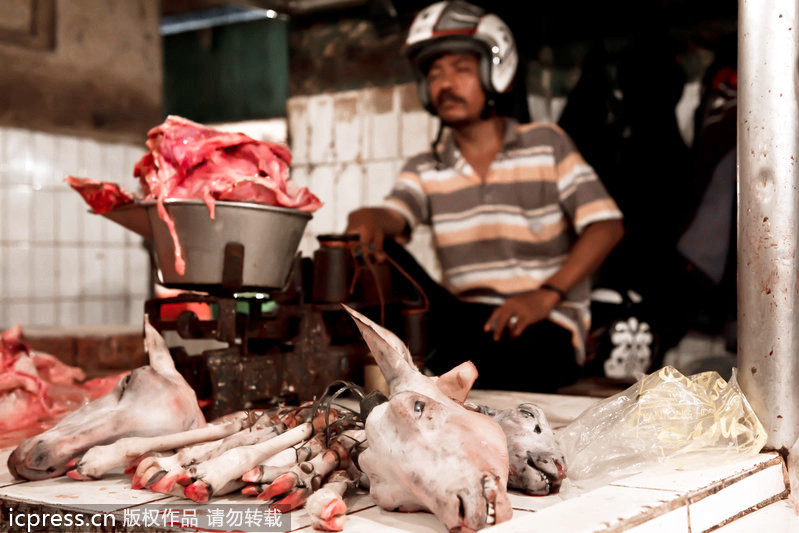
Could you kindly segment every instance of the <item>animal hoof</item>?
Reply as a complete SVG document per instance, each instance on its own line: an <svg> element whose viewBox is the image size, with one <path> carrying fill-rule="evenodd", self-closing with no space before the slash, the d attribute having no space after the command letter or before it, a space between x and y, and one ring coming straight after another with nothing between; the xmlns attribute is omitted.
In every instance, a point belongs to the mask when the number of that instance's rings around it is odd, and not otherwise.
<svg viewBox="0 0 799 533"><path fill-rule="evenodd" d="M65 474L69 477L76 480L82 481L91 480L92 478L83 474L82 474L76 469L72 469L74 470L70 470Z"/></svg>
<svg viewBox="0 0 799 533"><path fill-rule="evenodd" d="M282 499L276 502L275 506L282 512L287 512L300 507L305 504L309 496L308 489L302 488L294 491Z"/></svg>
<svg viewBox="0 0 799 533"><path fill-rule="evenodd" d="M242 488L241 491L242 494L248 496L258 496L259 492L259 489L257 485L253 484L254 485L249 485Z"/></svg>
<svg viewBox="0 0 799 533"><path fill-rule="evenodd" d="M198 480L185 488L184 493L186 497L198 503L206 503L210 497L210 487L205 482Z"/></svg>
<svg viewBox="0 0 799 533"><path fill-rule="evenodd" d="M345 502L341 499L334 499L327 503L321 511L320 517L324 523L331 520L338 516L346 514L347 508Z"/></svg>
<svg viewBox="0 0 799 533"><path fill-rule="evenodd" d="M152 484L148 484L149 489L155 492L166 494L171 493L172 489L174 486L178 477L178 474L168 474L166 475L162 475L162 477Z"/></svg>
<svg viewBox="0 0 799 533"><path fill-rule="evenodd" d="M255 483L260 481L261 471L261 466L256 466L242 475L242 481Z"/></svg>
<svg viewBox="0 0 799 533"><path fill-rule="evenodd" d="M296 474L288 472L278 476L260 496L259 494L259 499L270 499L274 497L288 492L295 488L298 480Z"/></svg>

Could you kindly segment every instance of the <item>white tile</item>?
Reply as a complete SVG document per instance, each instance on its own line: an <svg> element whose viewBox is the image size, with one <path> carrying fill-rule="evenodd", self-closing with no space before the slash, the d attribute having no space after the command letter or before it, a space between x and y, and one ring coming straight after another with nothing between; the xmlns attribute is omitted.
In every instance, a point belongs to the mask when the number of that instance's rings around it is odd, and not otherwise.
<svg viewBox="0 0 799 533"><path fill-rule="evenodd" d="M81 293L81 281L82 275L81 252L81 248L66 246L60 246L57 250L58 257L57 272L57 284L59 297L78 297Z"/></svg>
<svg viewBox="0 0 799 533"><path fill-rule="evenodd" d="M102 179L103 166L102 155L103 149L99 142L89 139L81 139L78 144L78 168L79 176L97 179Z"/></svg>
<svg viewBox="0 0 799 533"><path fill-rule="evenodd" d="M0 184L0 241L7 241L11 239L9 226L10 222L8 219L8 209L6 208L7 202L11 201L10 198L12 195L11 189L5 187Z"/></svg>
<svg viewBox="0 0 799 533"><path fill-rule="evenodd" d="M73 326L82 324L81 309L80 303L77 301L62 301L58 303L58 326Z"/></svg>
<svg viewBox="0 0 799 533"><path fill-rule="evenodd" d="M7 172L8 168L5 145L6 143L6 138L10 130L8 128L0 127L0 186L5 182L5 176Z"/></svg>
<svg viewBox="0 0 799 533"><path fill-rule="evenodd" d="M56 171L64 177L71 175L78 177L90 177L82 174L80 147L81 141L78 137L58 136L55 140L55 157L57 158Z"/></svg>
<svg viewBox="0 0 799 533"><path fill-rule="evenodd" d="M110 181L122 185L122 180L126 178L132 169L125 169L126 159L126 146L118 143L106 143L100 145L101 151L101 170L98 174L97 178L103 181Z"/></svg>
<svg viewBox="0 0 799 533"><path fill-rule="evenodd" d="M361 159L362 138L364 117L363 112L363 107L360 103L359 92L352 91L344 93L340 93L334 96L334 133L333 138L335 154L335 161L340 163L356 161Z"/></svg>
<svg viewBox="0 0 799 533"><path fill-rule="evenodd" d="M335 176L334 167L326 165L321 165L314 168L309 178L310 188L324 203L322 207L314 213L312 218L308 225L311 232L315 234L330 233L335 231L336 224L335 217L336 213L335 208L336 197L335 184Z"/></svg>
<svg viewBox="0 0 799 533"><path fill-rule="evenodd" d="M140 193L141 191L139 179L134 177L134 171L136 163L148 152L143 143L141 146L135 146L127 145L124 149L123 171L121 175L120 185L131 193Z"/></svg>
<svg viewBox="0 0 799 533"><path fill-rule="evenodd" d="M290 144L292 155L292 160L294 164L306 164L309 160L309 148L310 144L308 106L308 97L295 97L287 100L287 109Z"/></svg>
<svg viewBox="0 0 799 533"><path fill-rule="evenodd" d="M57 286L56 281L57 273L56 266L57 258L56 249L51 246L35 246L30 249L31 255L31 270L29 275L31 276L31 296L38 298L54 298L57 294Z"/></svg>
<svg viewBox="0 0 799 533"><path fill-rule="evenodd" d="M147 294L149 290L150 276L150 261L148 253L142 247L133 247L126 250L126 256L128 264L127 269L128 274L127 281L127 293L133 295L140 295Z"/></svg>
<svg viewBox="0 0 799 533"><path fill-rule="evenodd" d="M82 233L81 240L83 243L96 244L101 244L109 242L105 234L111 229L111 225L116 226L118 225L106 219L102 216L88 211L88 207L82 214Z"/></svg>
<svg viewBox="0 0 799 533"><path fill-rule="evenodd" d="M30 287L31 271L31 253L28 245L17 246L4 248L6 270L7 296L11 298L29 298L31 289Z"/></svg>
<svg viewBox="0 0 799 533"><path fill-rule="evenodd" d="M372 110L370 131L371 139L371 146L369 158L376 160L395 158L399 156L399 92L393 87L383 87L374 89L372 96Z"/></svg>
<svg viewBox="0 0 799 533"><path fill-rule="evenodd" d="M520 518L495 526L493 530L499 532L522 531L566 531L573 533L604 531L622 531L626 526L636 525L655 517L658 509L667 506L678 498L678 493L669 491L642 489L635 489L623 487L604 487L586 493L580 496Z"/></svg>
<svg viewBox="0 0 799 533"><path fill-rule="evenodd" d="M401 155L407 158L421 153L430 151L429 124L429 114L425 111L413 111L403 113L400 118L401 136Z"/></svg>
<svg viewBox="0 0 799 533"><path fill-rule="evenodd" d="M782 464L776 464L766 469L741 479L698 501L692 500L689 504L691 531L706 531L723 523L730 518L756 506L786 491Z"/></svg>
<svg viewBox="0 0 799 533"><path fill-rule="evenodd" d="M6 307L6 311L7 315L6 319L10 327L16 324L21 324L23 327L30 323L30 303L9 303Z"/></svg>
<svg viewBox="0 0 799 533"><path fill-rule="evenodd" d="M88 206L78 194L71 189L60 191L56 194L55 206L56 212L55 216L56 222L56 226L55 237L58 242L65 243L65 242L74 243L81 242L83 233L84 222L87 216Z"/></svg>
<svg viewBox="0 0 799 533"><path fill-rule="evenodd" d="M7 271L9 267L7 264L10 254L10 248L0 242L0 301L7 296L6 287ZM0 327L4 323L1 316L0 318Z"/></svg>
<svg viewBox="0 0 799 533"><path fill-rule="evenodd" d="M20 129L8 129L5 136L5 156L7 168L6 183L13 184L21 184L30 185L31 171L33 165L31 135L31 131Z"/></svg>
<svg viewBox="0 0 799 533"><path fill-rule="evenodd" d="M31 304L30 323L31 326L44 326L48 327L56 324L56 312L57 304L53 301L49 302L40 302Z"/></svg>
<svg viewBox="0 0 799 533"><path fill-rule="evenodd" d="M84 300L80 302L80 315L82 320L82 324L87 325L102 325L107 324L105 315L106 311L104 302L99 300Z"/></svg>
<svg viewBox="0 0 799 533"><path fill-rule="evenodd" d="M129 307L128 300L124 298L116 298L105 301L105 310L104 323L114 325L129 324Z"/></svg>
<svg viewBox="0 0 799 533"><path fill-rule="evenodd" d="M632 533L691 533L689 526L689 520L687 507L679 507L679 508L647 521L639 525L626 530Z"/></svg>
<svg viewBox="0 0 799 533"><path fill-rule="evenodd" d="M758 531L764 533L793 533L799 530L799 515L787 498L776 502L754 512L746 515L716 530L715 533L750 533Z"/></svg>
<svg viewBox="0 0 799 533"><path fill-rule="evenodd" d="M92 246L88 246L80 249L81 259L81 277L80 279L81 295L97 296L106 294L106 288L105 284L107 275L105 268L107 254L112 251L102 247Z"/></svg>
<svg viewBox="0 0 799 533"><path fill-rule="evenodd" d="M302 187L308 187L309 183L309 174L308 167L304 165L293 165L290 170L290 179L298 185ZM315 192L311 190L312 193Z"/></svg>
<svg viewBox="0 0 799 533"><path fill-rule="evenodd" d="M56 228L56 204L58 193L50 189L36 190L32 193L31 202L31 208L34 215L32 218L31 239L36 242L45 242L50 243L55 240Z"/></svg>
<svg viewBox="0 0 799 533"><path fill-rule="evenodd" d="M140 326L143 324L144 308L144 304L147 299L143 296L136 296L127 300L127 325Z"/></svg>
<svg viewBox="0 0 799 533"><path fill-rule="evenodd" d="M127 277L127 269L128 263L126 250L122 247L106 247L104 270L105 270L105 295L121 295L126 293L128 289Z"/></svg>
<svg viewBox="0 0 799 533"><path fill-rule="evenodd" d="M366 164L366 179L365 196L364 201L366 205L376 205L381 204L384 198L390 191L396 179L395 166L390 160L383 162L371 162Z"/></svg>
<svg viewBox="0 0 799 533"><path fill-rule="evenodd" d="M306 230L306 232L304 233L300 243L299 250L304 257L313 257L313 253L318 247L318 242L315 237L310 231Z"/></svg>
<svg viewBox="0 0 799 533"><path fill-rule="evenodd" d="M763 469L769 465L778 464L781 460L778 454L773 452L754 455L735 454L723 455L711 452L676 458L666 463L647 465L640 474L613 481L612 485L642 488L673 490L684 492L692 492L722 484L732 477Z"/></svg>
<svg viewBox="0 0 799 533"><path fill-rule="evenodd" d="M30 177L32 186L36 189L47 188L53 188L58 182L54 166L56 162L56 150L55 137L49 134L40 132L33 132L31 135L31 160Z"/></svg>
<svg viewBox="0 0 799 533"><path fill-rule="evenodd" d="M333 126L334 114L333 99L332 95L326 94L311 96L308 104L310 147L310 162L315 164L332 163L334 160L333 149Z"/></svg>
<svg viewBox="0 0 799 533"><path fill-rule="evenodd" d="M335 232L343 232L346 228L347 217L350 212L364 205L364 193L363 188L364 184L362 167L359 165L351 164L344 167L342 171L336 176L336 196L337 200L334 209L334 222Z"/></svg>
<svg viewBox="0 0 799 533"><path fill-rule="evenodd" d="M16 186L7 190L8 198L6 205L7 213L6 218L7 230L7 235L11 241L22 242L28 242L31 238L32 199L33 191L27 186Z"/></svg>

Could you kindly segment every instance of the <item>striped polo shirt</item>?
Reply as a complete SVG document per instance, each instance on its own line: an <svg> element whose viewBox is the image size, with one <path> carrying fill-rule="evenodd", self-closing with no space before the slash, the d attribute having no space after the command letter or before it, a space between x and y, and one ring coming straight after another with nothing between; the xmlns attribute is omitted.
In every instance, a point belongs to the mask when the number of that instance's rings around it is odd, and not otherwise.
<svg viewBox="0 0 799 533"><path fill-rule="evenodd" d="M561 268L579 234L592 222L622 218L622 214L592 169L583 159L567 135L557 125L546 123L519 124L506 118L504 145L491 164L484 181L477 175L459 151L451 131L447 131L437 147L440 163L428 152L412 157L405 165L383 205L402 214L412 229L419 224L430 224L446 286L461 300L499 305L508 297L536 289ZM586 279L568 292L568 297L550 313L550 320L572 331L578 363L584 363L584 339L590 324L589 298L590 280Z"/></svg>

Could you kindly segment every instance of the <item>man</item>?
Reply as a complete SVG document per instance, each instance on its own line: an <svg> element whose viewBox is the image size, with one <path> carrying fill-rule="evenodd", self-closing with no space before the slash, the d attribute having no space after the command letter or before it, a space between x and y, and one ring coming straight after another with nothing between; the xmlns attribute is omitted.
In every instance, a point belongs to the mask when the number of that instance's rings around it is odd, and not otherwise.
<svg viewBox="0 0 799 533"><path fill-rule="evenodd" d="M409 31L404 50L418 73L420 98L426 109L439 116L447 132L433 143L432 151L409 159L382 207L360 208L349 215L347 232L360 234L361 241L396 258L423 285L430 299L430 356L425 364L437 374L464 360L474 360L480 373L478 387L548 391L576 380L584 355L583 340L590 318L588 309L589 277L623 236L620 211L563 131L549 124L521 125L496 113L497 102L510 90L518 60L511 32L499 18L463 1L437 2L419 13ZM407 238L418 223L430 223L448 290L437 286L392 240Z"/></svg>

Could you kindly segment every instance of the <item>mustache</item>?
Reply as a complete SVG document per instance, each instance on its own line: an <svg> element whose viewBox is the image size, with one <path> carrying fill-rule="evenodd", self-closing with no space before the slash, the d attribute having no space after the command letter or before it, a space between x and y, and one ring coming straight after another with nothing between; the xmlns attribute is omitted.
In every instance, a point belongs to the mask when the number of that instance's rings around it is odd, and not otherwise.
<svg viewBox="0 0 799 533"><path fill-rule="evenodd" d="M435 101L436 107L439 107L448 101L458 103L466 103L466 100L462 98L455 94L452 90L447 89L439 93Z"/></svg>

